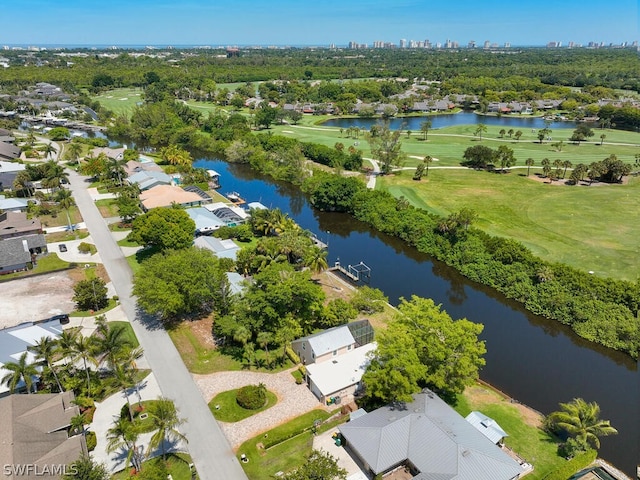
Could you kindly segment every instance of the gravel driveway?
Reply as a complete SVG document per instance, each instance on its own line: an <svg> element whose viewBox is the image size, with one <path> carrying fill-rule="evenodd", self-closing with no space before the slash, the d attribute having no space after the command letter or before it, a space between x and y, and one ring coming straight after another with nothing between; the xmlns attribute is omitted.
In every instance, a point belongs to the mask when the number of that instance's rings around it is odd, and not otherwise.
<svg viewBox="0 0 640 480"><path fill-rule="evenodd" d="M72 312L75 308L75 304L72 299L74 282L65 271L8 281L0 284L0 305L0 329L18 325L24 322L42 320L57 314Z"/></svg>
<svg viewBox="0 0 640 480"><path fill-rule="evenodd" d="M232 447L236 449L245 441L307 412L317 408L325 408L304 384L297 386L290 370L275 374L251 372L222 372L206 375L193 375L194 379L204 398L208 402L219 393L239 388L246 385L264 383L268 389L277 395L278 403L270 408L239 422L233 423L218 422Z"/></svg>

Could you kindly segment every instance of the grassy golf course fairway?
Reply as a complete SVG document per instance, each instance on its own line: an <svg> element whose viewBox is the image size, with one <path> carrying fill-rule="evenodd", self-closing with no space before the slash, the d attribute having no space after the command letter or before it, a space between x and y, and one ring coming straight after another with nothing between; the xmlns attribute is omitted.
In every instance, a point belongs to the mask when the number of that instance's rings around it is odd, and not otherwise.
<svg viewBox="0 0 640 480"><path fill-rule="evenodd" d="M595 275L637 281L640 264L640 177L632 177L626 185L595 184L591 186L569 186L556 182L552 185L525 177L527 169L517 169L508 174L499 174L480 171L430 168L428 177L419 182L412 180L412 171L378 178L377 188L387 189L396 197L404 196L414 206L445 216L464 207L472 208L479 215L474 225L491 234L517 239L543 259L567 264L584 271L594 271Z"/></svg>

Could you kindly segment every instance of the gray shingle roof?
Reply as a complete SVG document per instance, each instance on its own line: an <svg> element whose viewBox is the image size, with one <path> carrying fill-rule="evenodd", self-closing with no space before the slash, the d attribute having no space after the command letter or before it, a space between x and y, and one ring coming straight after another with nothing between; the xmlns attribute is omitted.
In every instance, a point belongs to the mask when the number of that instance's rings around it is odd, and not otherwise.
<svg viewBox="0 0 640 480"><path fill-rule="evenodd" d="M414 395L414 402L400 408L389 406L378 409L340 427L340 431L347 443L371 468L377 475L409 460L420 473L413 478L427 480L510 480L518 477L522 470L518 464L459 415L441 399L431 392Z"/></svg>

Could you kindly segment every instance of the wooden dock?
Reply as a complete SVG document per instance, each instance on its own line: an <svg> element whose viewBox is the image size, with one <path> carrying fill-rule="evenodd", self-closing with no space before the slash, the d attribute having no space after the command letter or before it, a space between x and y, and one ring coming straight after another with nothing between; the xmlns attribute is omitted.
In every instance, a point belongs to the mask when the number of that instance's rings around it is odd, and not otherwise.
<svg viewBox="0 0 640 480"><path fill-rule="evenodd" d="M343 275L348 279L354 283L358 283L362 281L369 281L371 274L371 268L362 262L356 265L349 265L345 268L337 261L334 266L329 269L331 271L335 271L339 272Z"/></svg>

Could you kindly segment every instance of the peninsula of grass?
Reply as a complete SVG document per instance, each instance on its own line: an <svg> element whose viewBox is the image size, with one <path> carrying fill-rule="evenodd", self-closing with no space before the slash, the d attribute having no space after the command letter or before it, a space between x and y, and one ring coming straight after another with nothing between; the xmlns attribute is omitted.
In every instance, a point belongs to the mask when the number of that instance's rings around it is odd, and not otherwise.
<svg viewBox="0 0 640 480"><path fill-rule="evenodd" d="M240 463L250 480L255 480L274 477L277 472L287 472L302 464L312 451L313 437L312 429L316 421L322 422L330 417L331 413L318 409L307 413L267 432L247 441L240 446L236 453L239 458L243 453L249 461Z"/></svg>
<svg viewBox="0 0 640 480"><path fill-rule="evenodd" d="M236 396L238 389L222 392L214 397L209 403L209 407L214 417L219 421L231 423L241 421L265 410L273 406L277 403L277 397L272 391L266 390L266 402L264 406L258 409L252 410L241 407L236 400Z"/></svg>
<svg viewBox="0 0 640 480"><path fill-rule="evenodd" d="M540 428L542 416L524 406L511 403L509 399L504 397L488 387L478 384L467 388L463 394L458 396L458 401L455 410L461 415L465 417L472 411L479 411L495 420L509 435L505 440L505 444L523 459L534 466L534 471L526 476L532 480L539 480L565 463L565 459L558 455L557 448L560 440L546 433Z"/></svg>
<svg viewBox="0 0 640 480"><path fill-rule="evenodd" d="M474 225L492 235L514 238L530 248L534 254L547 261L564 263L583 271L593 271L595 275L634 281L640 268L640 248L637 240L640 236L640 211L637 207L640 196L640 178L631 177L626 185L569 186L556 182L552 185L526 177L526 170L515 170L507 174L500 174L469 170L430 169L428 177L419 182L413 180L410 172L378 178L377 188L385 189L397 197L403 196L413 205L439 215L446 216L465 207L473 210L479 215Z"/></svg>

